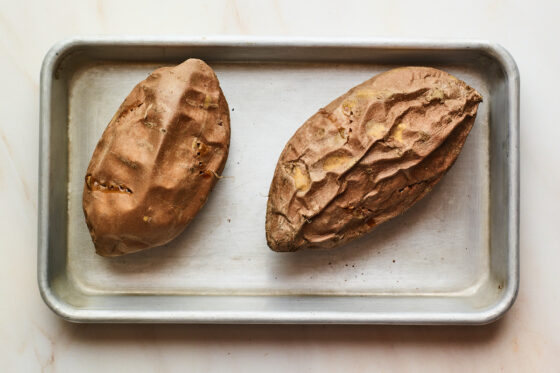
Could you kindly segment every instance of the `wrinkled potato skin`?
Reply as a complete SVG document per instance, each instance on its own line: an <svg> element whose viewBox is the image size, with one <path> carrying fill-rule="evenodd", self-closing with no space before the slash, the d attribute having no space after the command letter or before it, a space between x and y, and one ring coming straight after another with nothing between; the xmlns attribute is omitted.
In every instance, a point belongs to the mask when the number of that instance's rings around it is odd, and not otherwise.
<svg viewBox="0 0 560 373"><path fill-rule="evenodd" d="M404 67L382 73L355 87L320 110L303 124L288 142L280 156L270 188L266 217L266 234L268 245L274 251L293 251L309 248L331 248L363 235L378 225L404 212L431 190L455 161L473 125L481 95L463 82L440 70L426 67Z"/></svg>
<svg viewBox="0 0 560 373"><path fill-rule="evenodd" d="M211 68L201 60L190 59L177 66L157 69L135 87L122 104L106 128L95 149L86 174L83 196L83 208L87 224L97 253L103 256L117 256L165 244L181 233L205 203L212 188L225 165L229 149L230 131L229 108L216 76Z"/></svg>

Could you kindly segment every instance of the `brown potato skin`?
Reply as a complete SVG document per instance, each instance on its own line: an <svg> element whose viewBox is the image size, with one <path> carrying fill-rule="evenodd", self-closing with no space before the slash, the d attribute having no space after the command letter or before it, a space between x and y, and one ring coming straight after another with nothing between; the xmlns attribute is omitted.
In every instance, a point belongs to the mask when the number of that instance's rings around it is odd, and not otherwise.
<svg viewBox="0 0 560 373"><path fill-rule="evenodd" d="M286 145L279 158L270 188L266 216L266 236L269 247L275 251L292 251L311 248L331 248L363 235L378 225L402 213L428 193L455 161L473 125L482 96L475 90L446 72L428 67L402 67L384 72L351 89L315 114L300 127Z"/></svg>
<svg viewBox="0 0 560 373"><path fill-rule="evenodd" d="M165 244L181 233L205 203L227 160L230 137L230 122L228 105L213 70L201 60L191 58L177 66L157 69L135 87L123 102L103 133L95 149L87 170L83 192L83 208L86 220L97 254L110 257L117 256Z"/></svg>

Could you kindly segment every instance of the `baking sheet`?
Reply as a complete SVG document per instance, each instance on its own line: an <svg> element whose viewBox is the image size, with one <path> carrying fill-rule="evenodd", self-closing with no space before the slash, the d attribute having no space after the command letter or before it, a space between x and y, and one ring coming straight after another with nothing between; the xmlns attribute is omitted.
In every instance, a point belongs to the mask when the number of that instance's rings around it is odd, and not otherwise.
<svg viewBox="0 0 560 373"><path fill-rule="evenodd" d="M52 241L40 242L39 283L47 303L62 316L75 321L246 322L443 323L475 323L493 320L510 307L517 291L516 190L517 131L515 94L517 73L503 58L510 58L501 48L482 43L343 42L317 41L163 40L159 41L93 39L65 42L48 65L48 55L42 75L49 74L42 82L42 115L49 107L49 118L43 118L42 129L61 146L49 147L50 162L42 162L41 192L58 198L50 205L41 204L42 212L63 222L54 231L52 218L40 221L40 230L49 232ZM277 253L267 249L264 231L266 200L276 161L286 141L301 124L319 108L371 76L391 68L411 64L426 64L448 71L477 89L484 97L473 129L454 166L431 193L406 213L378 227L371 234L335 250ZM96 256L83 216L81 204L84 173L94 148L105 127L130 89L157 67L177 63L189 57L203 58L214 68L230 107L232 132L230 153L224 173L201 212L178 238L162 247L114 259ZM63 167L52 167L54 158L63 158ZM56 170L45 183L45 167Z"/></svg>

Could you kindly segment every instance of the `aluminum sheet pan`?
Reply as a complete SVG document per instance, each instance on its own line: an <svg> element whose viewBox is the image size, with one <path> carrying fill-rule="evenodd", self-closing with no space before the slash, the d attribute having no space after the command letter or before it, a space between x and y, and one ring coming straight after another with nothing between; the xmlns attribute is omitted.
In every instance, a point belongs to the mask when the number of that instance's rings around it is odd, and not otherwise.
<svg viewBox="0 0 560 373"><path fill-rule="evenodd" d="M513 58L500 46L482 41L433 41L249 38L76 38L56 44L45 57L41 78L41 135L38 282L44 300L57 314L71 321L92 322L279 323L350 323L471 324L491 322L501 316L514 302L519 283L518 244L519 174L519 75ZM279 253L268 250L263 227L268 189L279 153L294 131L317 110L352 87L382 71L404 65L428 65L448 71L477 89L484 96L475 125L455 165L427 197L401 216L380 226L367 236L334 250ZM131 88L157 67L178 63L190 57L205 59L215 70L231 109L231 148L223 179L219 181L202 211L177 239L160 248L112 259L95 255L81 207L83 179L92 151L105 127Z"/></svg>

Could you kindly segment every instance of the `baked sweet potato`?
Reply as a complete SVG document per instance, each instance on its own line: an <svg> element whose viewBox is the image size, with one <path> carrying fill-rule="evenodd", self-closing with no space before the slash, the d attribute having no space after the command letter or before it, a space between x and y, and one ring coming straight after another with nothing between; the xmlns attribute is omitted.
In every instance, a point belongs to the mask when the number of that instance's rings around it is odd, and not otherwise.
<svg viewBox="0 0 560 373"><path fill-rule="evenodd" d="M96 147L86 173L83 194L83 208L87 224L97 253L103 256L117 256L165 244L180 234L205 203L211 190L225 165L228 153L230 136L230 122L228 105L213 71L206 63L197 59L190 59L177 66L157 69L146 79L138 84L126 98L108 125Z"/></svg>
<svg viewBox="0 0 560 373"><path fill-rule="evenodd" d="M266 217L266 234L268 245L274 251L292 251L308 248L331 248L365 234L378 225L402 213L428 193L455 161L473 125L481 95L462 81L443 71L427 67L402 67L380 74L355 87L320 110L303 124L288 142L280 156L270 188Z"/></svg>

